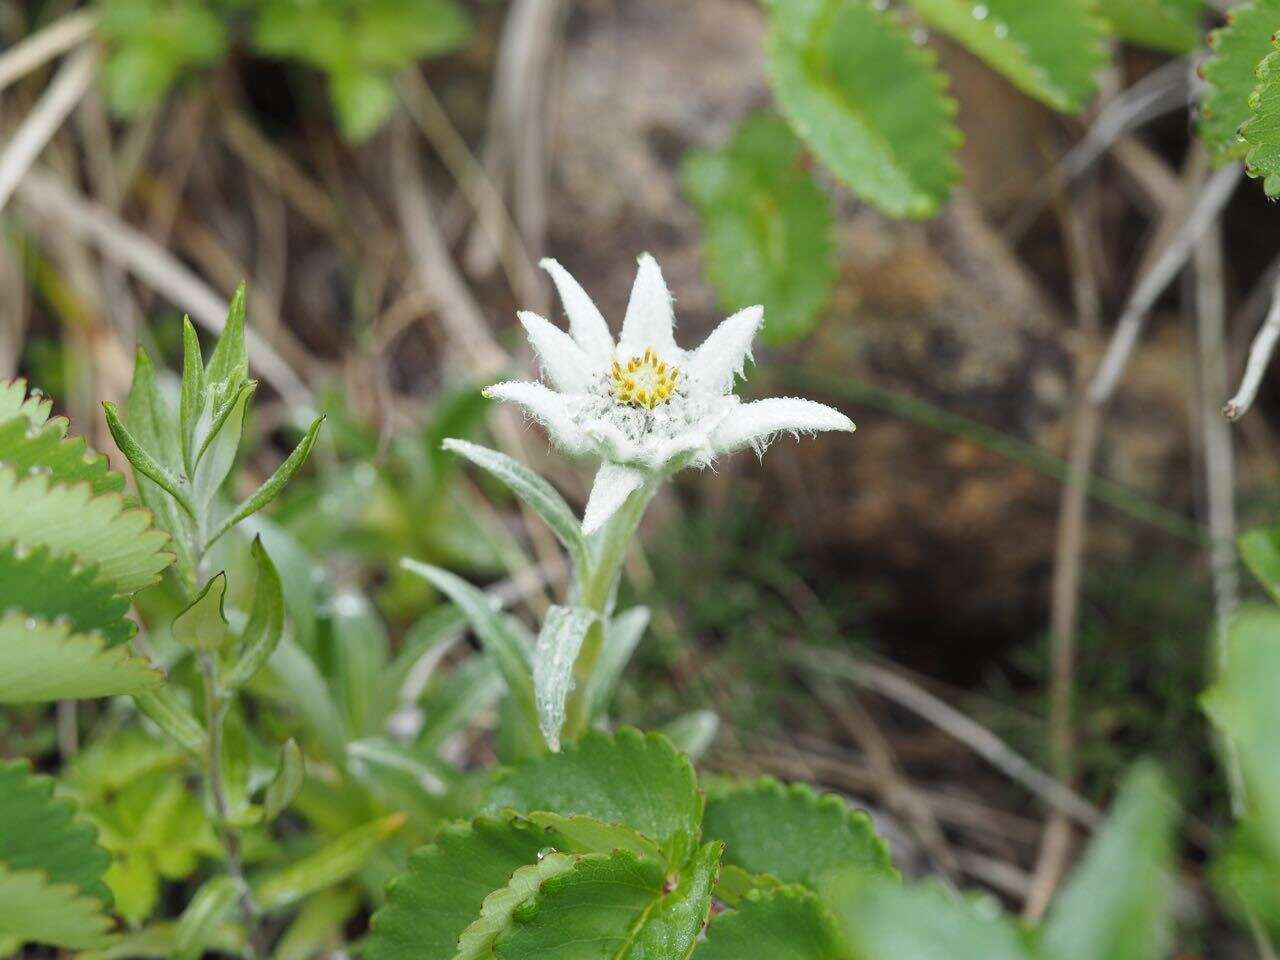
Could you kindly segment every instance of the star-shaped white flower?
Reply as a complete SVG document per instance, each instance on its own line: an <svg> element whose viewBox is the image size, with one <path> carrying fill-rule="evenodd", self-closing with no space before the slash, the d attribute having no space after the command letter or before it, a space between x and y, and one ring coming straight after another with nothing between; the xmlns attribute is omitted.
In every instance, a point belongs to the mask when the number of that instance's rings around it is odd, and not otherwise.
<svg viewBox="0 0 1280 960"><path fill-rule="evenodd" d="M499 383L485 390L486 396L517 403L543 424L556 446L573 455L595 455L602 460L585 512L583 531L590 534L612 516L630 494L652 480L690 466L707 466L718 456L750 446L760 455L777 434L855 429L850 419L828 406L799 398L776 398L744 403L733 393L735 377L743 374L753 339L763 323L763 307L749 307L724 320L696 350L684 351L675 344L672 299L655 259L643 254L617 344L602 315L575 279L552 258L541 261L561 295L569 323L568 334L530 311L519 314L547 383L519 381Z"/></svg>

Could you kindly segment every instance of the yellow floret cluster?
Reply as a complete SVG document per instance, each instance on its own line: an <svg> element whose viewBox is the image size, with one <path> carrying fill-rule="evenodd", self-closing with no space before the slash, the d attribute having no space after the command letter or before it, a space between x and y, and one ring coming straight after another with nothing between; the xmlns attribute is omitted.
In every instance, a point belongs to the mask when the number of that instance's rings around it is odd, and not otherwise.
<svg viewBox="0 0 1280 960"><path fill-rule="evenodd" d="M646 348L643 356L634 356L624 364L614 359L611 370L612 393L616 403L652 409L670 400L675 391L680 373L679 368L660 360L652 348Z"/></svg>

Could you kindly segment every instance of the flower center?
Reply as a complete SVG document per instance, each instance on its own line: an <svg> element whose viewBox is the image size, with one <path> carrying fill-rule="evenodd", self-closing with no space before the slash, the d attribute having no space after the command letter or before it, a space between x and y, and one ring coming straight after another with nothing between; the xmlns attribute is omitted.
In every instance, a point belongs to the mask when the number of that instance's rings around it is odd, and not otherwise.
<svg viewBox="0 0 1280 960"><path fill-rule="evenodd" d="M680 372L678 368L661 360L651 348L646 348L643 356L634 356L624 364L614 359L610 373L612 395L615 401L620 404L652 409L670 400L675 391Z"/></svg>

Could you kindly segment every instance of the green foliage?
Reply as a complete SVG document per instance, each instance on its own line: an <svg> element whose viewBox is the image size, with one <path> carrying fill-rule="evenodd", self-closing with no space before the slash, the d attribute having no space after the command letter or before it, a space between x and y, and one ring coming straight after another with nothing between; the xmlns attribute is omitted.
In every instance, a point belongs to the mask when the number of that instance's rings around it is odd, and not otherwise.
<svg viewBox="0 0 1280 960"><path fill-rule="evenodd" d="M695 952L696 960L748 960L753 957L769 957L773 960L852 960L841 939L833 919L816 896L800 887L786 887L768 892L753 892L735 909L719 915L709 927L707 939Z"/></svg>
<svg viewBox="0 0 1280 960"><path fill-rule="evenodd" d="M815 890L821 888L826 874L857 869L871 876L895 877L887 845L875 832L869 817L864 811L852 811L837 795L820 796L801 784L788 787L771 778L750 783L711 790L708 797L703 827L705 837L724 841L727 850L724 863L754 874L767 874L786 884L800 884Z"/></svg>
<svg viewBox="0 0 1280 960"><path fill-rule="evenodd" d="M20 943L31 940L69 947L88 947L100 944L112 923L102 910L111 904L110 893L101 876L110 862L109 854L97 845L95 832L91 825L75 818L74 806L67 800L53 798L54 784L51 778L33 775L26 761L0 762L0 848L0 939Z"/></svg>
<svg viewBox="0 0 1280 960"><path fill-rule="evenodd" d="M1200 70L1208 86L1201 104L1199 132L1217 163L1244 157L1250 146L1240 135L1240 129L1251 117L1249 101L1257 83L1256 70L1261 62L1271 51L1271 37L1280 27L1280 0L1251 0L1235 7L1229 15L1227 24L1210 34L1209 43L1214 53Z"/></svg>
<svg viewBox="0 0 1280 960"><path fill-rule="evenodd" d="M122 494L124 478L108 469L106 458L87 451L83 440L67 438L67 420L49 417L49 404L37 396L26 396L25 384L19 381L0 385L0 703L99 696L139 691L155 685L161 677L146 661L132 656L126 642L136 629L126 617L131 593L152 582L171 559L162 550L164 535L150 528L150 517L143 511L129 508Z"/></svg>
<svg viewBox="0 0 1280 960"><path fill-rule="evenodd" d="M1033 4L1020 0L989 0L977 4L963 0L911 0L912 6L927 23L958 41L1011 81L1015 86L1058 110L1075 112L1083 108L1097 88L1097 74L1106 61L1104 26L1088 0L1038 0Z"/></svg>
<svg viewBox="0 0 1280 960"><path fill-rule="evenodd" d="M99 26L109 50L104 77L107 99L114 110L124 115L136 115L155 106L183 74L210 65L223 57L228 47L227 29L223 21L204 0L99 0Z"/></svg>
<svg viewBox="0 0 1280 960"><path fill-rule="evenodd" d="M490 811L509 809L521 813L545 811L567 816L585 816L607 823L623 825L657 841L670 862L677 865L689 855L696 840L702 809L692 764L659 735L624 729L613 737L591 732L559 753L536 758L498 774L487 798Z"/></svg>
<svg viewBox="0 0 1280 960"><path fill-rule="evenodd" d="M1245 161L1248 174L1252 177L1263 179L1266 195L1274 197L1280 195L1280 50L1267 55L1257 67L1255 74L1258 84L1247 100L1251 115L1240 130L1240 135L1248 145Z"/></svg>
<svg viewBox="0 0 1280 960"><path fill-rule="evenodd" d="M1200 44L1203 32L1201 21L1205 6L1203 0L1100 0L1099 12L1109 25L1113 33L1124 40L1170 53L1187 54Z"/></svg>
<svg viewBox="0 0 1280 960"><path fill-rule="evenodd" d="M454 0L269 0L262 4L253 32L254 44L266 55L299 60L325 72L338 121L345 136L355 143L366 139L384 125L395 103L394 74L412 62L449 52L464 44L470 33L470 20Z"/></svg>
<svg viewBox="0 0 1280 960"><path fill-rule="evenodd" d="M892 216L922 218L935 214L959 174L954 155L962 139L952 121L957 105L945 94L946 78L936 69L934 54L915 45L907 30L892 16L858 0L775 0L770 10L769 60L778 102L792 126L814 152L852 191Z"/></svg>
<svg viewBox="0 0 1280 960"><path fill-rule="evenodd" d="M781 119L768 115L756 115L742 122L724 149L691 151L682 161L681 186L698 211L703 231L703 255L707 271L725 309L732 312L758 303L764 306L766 323L761 335L767 343L781 344L797 339L812 330L827 302L836 276L832 205L806 169L801 144Z"/></svg>

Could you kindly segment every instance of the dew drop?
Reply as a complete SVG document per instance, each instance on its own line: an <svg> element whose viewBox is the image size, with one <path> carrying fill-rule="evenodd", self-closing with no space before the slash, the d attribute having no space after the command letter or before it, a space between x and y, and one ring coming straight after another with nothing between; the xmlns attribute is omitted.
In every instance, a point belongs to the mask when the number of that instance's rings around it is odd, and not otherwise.
<svg viewBox="0 0 1280 960"><path fill-rule="evenodd" d="M989 14L989 8L984 4L976 4L971 11L974 18L980 21L985 20Z"/></svg>
<svg viewBox="0 0 1280 960"><path fill-rule="evenodd" d="M1009 29L1007 25L1003 23L998 23L994 25L994 33L997 38L1003 39L1007 37L1009 33Z"/></svg>
<svg viewBox="0 0 1280 960"><path fill-rule="evenodd" d="M546 857L555 852L555 847L545 847L537 852L537 859L540 863Z"/></svg>

